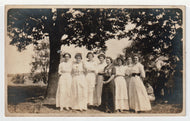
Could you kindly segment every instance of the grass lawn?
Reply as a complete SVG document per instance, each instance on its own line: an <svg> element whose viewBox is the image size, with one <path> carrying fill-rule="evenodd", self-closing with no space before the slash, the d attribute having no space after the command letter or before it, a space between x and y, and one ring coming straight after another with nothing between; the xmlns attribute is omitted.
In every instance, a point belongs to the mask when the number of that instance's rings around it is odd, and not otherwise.
<svg viewBox="0 0 190 121"><path fill-rule="evenodd" d="M42 103L43 97L43 96L45 93L46 87L44 86L8 86L8 111L11 113L23 113L42 114L47 113L66 114L105 114L105 113L94 108L90 109L85 112L71 111L66 111L64 110L60 112L58 107L57 109L55 106L56 105L50 105L44 104ZM143 113L162 114L169 113L167 114L172 113L172 114L179 113L182 111L182 104L165 104L157 102L153 102L152 105L152 110L148 112L143 112ZM134 114L134 112L124 111L126 112L119 113L119 114L130 114ZM113 114L118 114L117 112Z"/></svg>

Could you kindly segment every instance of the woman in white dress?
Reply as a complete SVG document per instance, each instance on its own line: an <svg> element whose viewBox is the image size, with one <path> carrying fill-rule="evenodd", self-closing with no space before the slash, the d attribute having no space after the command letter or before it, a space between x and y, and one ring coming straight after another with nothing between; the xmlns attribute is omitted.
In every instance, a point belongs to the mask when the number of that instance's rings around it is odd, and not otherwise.
<svg viewBox="0 0 190 121"><path fill-rule="evenodd" d="M132 73L131 72L133 66L132 57L128 56L130 57L127 57L127 62L125 75L127 75L125 77L127 85L127 89L129 89L130 76L128 76Z"/></svg>
<svg viewBox="0 0 190 121"><path fill-rule="evenodd" d="M59 64L59 70L58 72L60 76L59 80L58 85L56 96L56 107L60 107L60 111L62 111L64 107L68 111L71 106L71 88L72 78L71 74L72 64L69 60L70 60L71 56L69 53L66 53L63 55L64 61Z"/></svg>
<svg viewBox="0 0 190 121"><path fill-rule="evenodd" d="M86 57L88 58L88 59L85 64L86 72L86 78L88 90L88 96L87 94L88 98L88 106L90 106L94 105L94 101L95 85L96 81L97 67L97 63L93 60L94 56L95 55L91 52L89 52Z"/></svg>
<svg viewBox="0 0 190 121"><path fill-rule="evenodd" d="M84 64L80 61L82 60L82 56L81 53L77 53L75 56L76 62L73 63L72 70L72 75L73 79L71 88L72 90L71 89L72 99L72 109L82 111L86 111L87 109L87 83L85 77L85 71Z"/></svg>
<svg viewBox="0 0 190 121"><path fill-rule="evenodd" d="M143 78L145 78L145 74L144 67L143 65L139 63L139 59L138 55L135 55L133 58L134 64L131 71L131 76L130 74L131 78L129 84L129 103L130 109L134 110L136 112L144 111L148 111L151 110L151 106L150 101L148 97L148 95L146 91L146 89L143 83Z"/></svg>
<svg viewBox="0 0 190 121"><path fill-rule="evenodd" d="M98 54L99 63L97 65L98 72L96 80L95 91L94 99L94 103L96 106L100 106L101 103L102 89L104 77L104 69L107 65L105 61L105 55L104 54L100 54L99 56Z"/></svg>
<svg viewBox="0 0 190 121"><path fill-rule="evenodd" d="M125 78L125 74L126 68L127 67L123 66L124 62L124 60L120 58L117 58L116 60L118 65L116 66L115 67L116 72L114 81L115 83L115 110L118 111L123 112L123 110L129 110L128 95L127 86Z"/></svg>

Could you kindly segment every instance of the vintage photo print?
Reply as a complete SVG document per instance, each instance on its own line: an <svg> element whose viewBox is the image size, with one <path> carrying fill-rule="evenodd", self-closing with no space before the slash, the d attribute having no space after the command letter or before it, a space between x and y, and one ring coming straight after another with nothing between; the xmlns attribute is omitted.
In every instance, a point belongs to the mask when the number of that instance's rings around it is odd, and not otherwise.
<svg viewBox="0 0 190 121"><path fill-rule="evenodd" d="M83 117L120 116L124 117L133 116L185 116L185 58L184 54L185 46L185 6L49 6L6 5L5 10L5 108L6 116L47 116L74 117L78 116Z"/></svg>

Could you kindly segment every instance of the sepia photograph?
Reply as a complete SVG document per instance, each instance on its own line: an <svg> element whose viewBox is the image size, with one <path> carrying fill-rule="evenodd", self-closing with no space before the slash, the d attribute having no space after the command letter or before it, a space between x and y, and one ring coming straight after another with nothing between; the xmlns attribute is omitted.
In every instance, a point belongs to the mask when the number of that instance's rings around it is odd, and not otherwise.
<svg viewBox="0 0 190 121"><path fill-rule="evenodd" d="M16 116L32 116L83 117L101 117L120 116L124 117L133 116L184 116L186 111L185 78L185 30L185 6L85 6L45 6L23 5L5 5L5 12L5 90L5 113L7 117Z"/></svg>

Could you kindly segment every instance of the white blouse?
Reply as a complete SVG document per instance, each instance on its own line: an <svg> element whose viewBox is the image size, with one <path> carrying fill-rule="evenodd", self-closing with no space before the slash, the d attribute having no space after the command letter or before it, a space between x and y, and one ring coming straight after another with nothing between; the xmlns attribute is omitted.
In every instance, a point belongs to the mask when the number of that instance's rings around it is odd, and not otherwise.
<svg viewBox="0 0 190 121"><path fill-rule="evenodd" d="M63 62L59 64L59 69L58 73L60 74L67 73L71 73L72 68L72 64L69 60L69 62Z"/></svg>
<svg viewBox="0 0 190 121"><path fill-rule="evenodd" d="M97 69L97 63L94 61L86 61L85 64L85 69L88 71L86 72L90 71L94 71L96 74L98 70Z"/></svg>
<svg viewBox="0 0 190 121"><path fill-rule="evenodd" d="M126 68L125 66L115 66L116 71L116 75L118 75L125 76Z"/></svg>
<svg viewBox="0 0 190 121"><path fill-rule="evenodd" d="M75 75L84 74L85 70L84 65L81 61L80 63L73 62L72 69L72 74Z"/></svg>
<svg viewBox="0 0 190 121"><path fill-rule="evenodd" d="M104 73L104 69L107 65L105 62L104 63L100 63L97 65L98 73Z"/></svg>
<svg viewBox="0 0 190 121"><path fill-rule="evenodd" d="M134 65L131 70L131 73L140 73L141 77L145 78L145 74L144 67L141 63L138 63Z"/></svg>
<svg viewBox="0 0 190 121"><path fill-rule="evenodd" d="M126 65L125 68L126 68L125 73L127 76L131 74L131 72L133 65Z"/></svg>

